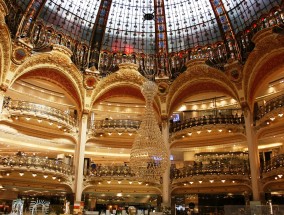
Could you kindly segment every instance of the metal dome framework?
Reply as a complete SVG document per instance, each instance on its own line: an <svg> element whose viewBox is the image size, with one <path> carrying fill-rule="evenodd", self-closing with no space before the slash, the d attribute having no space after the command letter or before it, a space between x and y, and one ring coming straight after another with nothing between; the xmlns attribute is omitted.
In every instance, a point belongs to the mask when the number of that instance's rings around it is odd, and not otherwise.
<svg viewBox="0 0 284 215"><path fill-rule="evenodd" d="M156 78L166 78L173 79L185 70L185 63L189 60L197 58L204 58L208 59L208 64L222 69L227 62L236 60L242 63L253 46L250 40L255 32L262 28L283 24L283 2L279 0L197 0L193 1L185 0L129 0L125 1L117 0L68 0L5 0L10 11L7 17L7 23L11 28L11 32L15 39L19 39L32 44L34 51L46 51L51 50L53 44L59 44L69 47L73 53L72 60L83 73L95 67L103 77L117 70L120 63L129 62L139 65L139 69L142 74L149 70L154 71Z"/></svg>

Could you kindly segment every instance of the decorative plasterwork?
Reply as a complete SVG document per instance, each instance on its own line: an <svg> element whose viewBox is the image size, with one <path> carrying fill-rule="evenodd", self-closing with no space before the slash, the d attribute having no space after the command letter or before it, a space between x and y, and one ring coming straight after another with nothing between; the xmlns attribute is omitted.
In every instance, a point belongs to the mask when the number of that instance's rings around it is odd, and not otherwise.
<svg viewBox="0 0 284 215"><path fill-rule="evenodd" d="M43 77L50 78L51 80L55 77L56 82L59 83L69 89L67 92L71 93L72 96L76 98L76 102L78 102L79 107L82 108L84 91L82 74L80 72L77 68L65 54L62 54L56 51L49 52L51 53L36 54L27 59L23 64L16 68L15 73L11 80L10 85L19 78L25 74L31 71L37 71L38 75L42 75ZM47 71L52 72L52 77L48 77ZM66 81L71 83L66 87ZM45 69L45 73L40 71L44 71Z"/></svg>
<svg viewBox="0 0 284 215"><path fill-rule="evenodd" d="M255 44L255 48L250 54L244 67L243 72L243 87L245 96L245 100L247 100L249 105L252 106L253 101L255 94L257 90L265 81L269 77L273 76L279 69L284 67L284 36L277 34L272 33L272 28L268 28L258 32L254 37L253 41Z"/></svg>
<svg viewBox="0 0 284 215"><path fill-rule="evenodd" d="M9 70L11 62L11 44L12 44L10 35L9 30L7 26L4 21L4 20L1 19L1 15L0 17L0 67L1 77L0 81L4 84L6 77L6 75ZM0 3L0 14L2 13L1 8L1 0Z"/></svg>
<svg viewBox="0 0 284 215"><path fill-rule="evenodd" d="M8 9L4 1L2 0L0 0L0 23L5 22L5 17L8 13Z"/></svg>
<svg viewBox="0 0 284 215"><path fill-rule="evenodd" d="M196 92L200 93L205 92L220 92L230 96L235 99L239 101L237 90L233 83L231 83L230 79L221 71L214 68L210 67L205 64L204 60L197 59L190 61L187 65L187 70L182 74L174 81L170 87L167 100L167 107L168 113L171 113L174 109L176 107L182 103L184 99L192 95L196 94Z"/></svg>
<svg viewBox="0 0 284 215"><path fill-rule="evenodd" d="M121 64L118 72L113 73L106 77L100 80L100 81L96 86L92 94L91 105L99 99L105 92L111 90L109 89L116 86L127 85L133 85L133 87L135 87L140 88L140 87L145 80L146 79L142 76L141 76L136 65L132 64Z"/></svg>

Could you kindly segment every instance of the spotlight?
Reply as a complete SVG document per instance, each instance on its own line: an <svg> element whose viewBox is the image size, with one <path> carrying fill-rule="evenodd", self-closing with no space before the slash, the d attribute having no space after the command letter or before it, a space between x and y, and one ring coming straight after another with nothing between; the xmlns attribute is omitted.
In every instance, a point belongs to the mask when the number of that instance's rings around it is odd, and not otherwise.
<svg viewBox="0 0 284 215"><path fill-rule="evenodd" d="M36 173L32 173L32 176L35 177L38 175Z"/></svg>
<svg viewBox="0 0 284 215"><path fill-rule="evenodd" d="M24 175L24 172L19 172L19 175L22 176Z"/></svg>
<svg viewBox="0 0 284 215"><path fill-rule="evenodd" d="M43 175L43 176L45 179L48 178L48 175Z"/></svg>

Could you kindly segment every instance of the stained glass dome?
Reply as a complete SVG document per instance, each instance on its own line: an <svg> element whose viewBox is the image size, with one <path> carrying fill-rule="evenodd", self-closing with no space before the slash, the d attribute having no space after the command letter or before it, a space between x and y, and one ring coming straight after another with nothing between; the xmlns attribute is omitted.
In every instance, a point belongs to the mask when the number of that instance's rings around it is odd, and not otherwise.
<svg viewBox="0 0 284 215"><path fill-rule="evenodd" d="M114 70L115 66L109 66L121 61L118 56L111 60L107 60L109 53L112 57L118 53L125 55L131 55L129 60L141 65L139 59L143 58L143 64L147 63L165 75L169 67L174 68L182 63L183 59L179 62L172 58L175 54L179 57L186 53L188 58L194 58L201 53L192 54L192 52L206 49L206 56L213 58L225 52L228 57L235 57L240 56L242 51L241 39L236 40L236 36L250 26L261 17L271 12L273 8L281 8L281 0L172 0L30 0L6 0L8 5L18 6L23 14L28 14L26 20L23 24L30 24L30 29L18 33L17 37L23 37L30 34L34 38L34 44L43 38L47 39L48 35L38 37L42 32L43 26L53 35L55 30L57 35L68 37L65 42L76 52L73 57L81 70L94 65L98 68L101 57L104 69ZM46 42L35 44L38 50L42 49L42 44ZM36 23L40 23L38 29ZM150 56L145 59L145 55Z"/></svg>

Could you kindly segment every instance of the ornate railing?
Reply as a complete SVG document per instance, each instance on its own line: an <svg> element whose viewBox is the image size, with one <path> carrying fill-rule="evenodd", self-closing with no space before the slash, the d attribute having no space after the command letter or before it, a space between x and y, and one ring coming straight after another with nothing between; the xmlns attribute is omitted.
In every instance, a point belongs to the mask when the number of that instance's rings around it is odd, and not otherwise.
<svg viewBox="0 0 284 215"><path fill-rule="evenodd" d="M35 51L42 51L51 50L53 44L59 44L68 47L73 53L72 60L79 69L83 71L95 65L100 71L103 76L109 73L116 71L120 63L128 62L137 64L142 74L145 69L156 71L157 62L164 62L170 74L171 78L174 78L184 71L186 63L193 59L206 59L208 64L222 69L229 59L234 60L244 61L247 57L254 47L252 41L252 37L259 31L265 28L283 25L284 17L282 9L273 9L269 14L262 16L258 21L254 22L243 31L238 34L235 41L219 42L215 44L211 44L206 46L193 48L188 50L184 50L176 53L171 53L167 56L162 56L158 53L153 55L147 55L135 53L128 54L124 53L106 53L108 51L91 49L87 41L79 41L73 37L57 31L53 26L49 26L45 21L37 19L38 20L29 19L28 13L23 17L25 13L17 6L16 1L10 0L5 0L10 12L6 18L6 22L14 36L30 42L32 44ZM241 59L237 59L237 54L231 54L232 50L241 50ZM21 23L26 23L27 27L19 25ZM100 56L99 62L96 56ZM160 59L161 57L166 59Z"/></svg>
<svg viewBox="0 0 284 215"><path fill-rule="evenodd" d="M212 125L225 124L233 124L237 125L240 124L244 124L244 117L242 114L241 116L235 115L218 115L220 116L213 115L209 115L207 116L190 118L180 122L176 122L172 123L170 127L170 131L174 133L178 131L180 131L184 129L189 128L196 126Z"/></svg>
<svg viewBox="0 0 284 215"><path fill-rule="evenodd" d="M243 163L235 164L217 163L213 164L207 164L192 166L187 166L183 168L180 169L174 168L171 169L171 179L187 178L189 177L201 175L205 176L208 175L245 175L248 177L249 173L250 175L248 162L244 160L244 162Z"/></svg>
<svg viewBox="0 0 284 215"><path fill-rule="evenodd" d="M39 120L45 119L51 121L57 122L69 128L73 128L76 124L76 119L65 111L55 108L43 105L30 102L26 101L14 100L8 97L5 97L3 104L3 108L7 110L8 111L10 115L15 116L22 116L22 115L30 117L35 117Z"/></svg>
<svg viewBox="0 0 284 215"><path fill-rule="evenodd" d="M284 176L284 154L279 154L279 155L272 157L272 159L265 163L264 164L262 169L262 173L263 177L274 175L276 176L279 175Z"/></svg>
<svg viewBox="0 0 284 215"><path fill-rule="evenodd" d="M89 169L89 175L95 177L114 177L121 178L125 177L127 178L136 176L131 172L131 171L130 167L126 165L97 165L96 167L92 168Z"/></svg>
<svg viewBox="0 0 284 215"><path fill-rule="evenodd" d="M257 117L258 120L264 117L268 114L275 111L275 110L279 110L283 107L284 103L284 95L280 95L266 102L264 106L260 106L256 113ZM284 113L280 112L278 113L277 111L276 115L280 115L278 116L282 117Z"/></svg>
<svg viewBox="0 0 284 215"><path fill-rule="evenodd" d="M58 173L64 175L71 175L73 172L73 167L64 163L61 161L56 159L52 159L45 157L34 156L20 155L8 156L0 155L0 169L7 171L21 170L25 171L25 170L37 172L42 172L40 171Z"/></svg>
<svg viewBox="0 0 284 215"><path fill-rule="evenodd" d="M90 121L89 128L95 133L102 133L113 132L122 133L126 132L131 133L136 132L139 128L141 121L137 120L123 119L103 119L105 120L100 120Z"/></svg>

